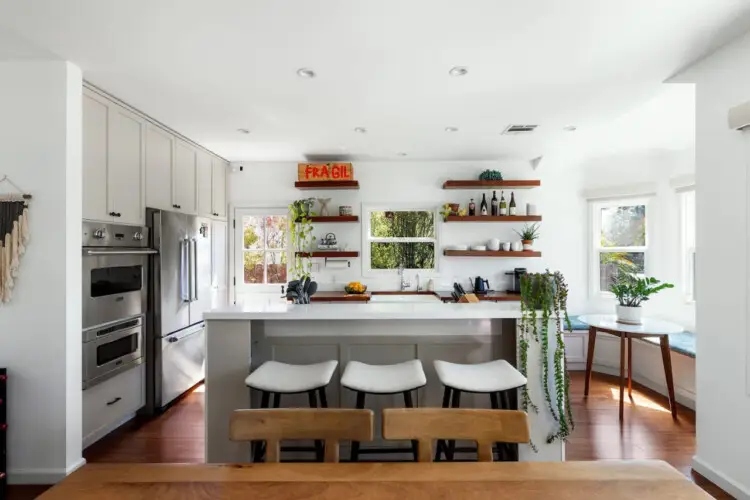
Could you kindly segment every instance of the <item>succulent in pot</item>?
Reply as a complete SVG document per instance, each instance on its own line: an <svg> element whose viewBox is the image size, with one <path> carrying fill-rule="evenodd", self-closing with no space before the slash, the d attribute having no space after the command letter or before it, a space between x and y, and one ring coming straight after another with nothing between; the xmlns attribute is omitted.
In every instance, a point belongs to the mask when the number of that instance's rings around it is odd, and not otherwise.
<svg viewBox="0 0 750 500"><path fill-rule="evenodd" d="M639 325L642 321L642 302L647 301L653 295L665 289L673 288L674 284L664 283L657 279L652 277L642 277L636 274L621 270L614 282L610 287L610 291L614 294L618 301L616 308L617 316L617 321L621 323Z"/></svg>
<svg viewBox="0 0 750 500"><path fill-rule="evenodd" d="M535 223L530 225L525 224L521 232L514 230L521 238L523 246L523 250L532 250L534 240L538 239L539 235L539 223Z"/></svg>

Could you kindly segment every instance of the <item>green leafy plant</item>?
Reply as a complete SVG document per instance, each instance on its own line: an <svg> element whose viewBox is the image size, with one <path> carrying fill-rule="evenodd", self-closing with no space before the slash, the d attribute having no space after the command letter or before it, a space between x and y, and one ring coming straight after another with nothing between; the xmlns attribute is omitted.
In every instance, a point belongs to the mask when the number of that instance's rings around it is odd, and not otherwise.
<svg viewBox="0 0 750 500"><path fill-rule="evenodd" d="M308 198L295 201L289 205L289 224L291 243L293 253L292 268L291 273L295 278L300 279L311 277L312 265L311 257L302 255L298 252L310 252L314 238L312 234L312 222L310 217L316 215L311 209L314 199Z"/></svg>
<svg viewBox="0 0 750 500"><path fill-rule="evenodd" d="M670 283L663 283L658 279L651 277L641 277L633 273L620 271L615 281L611 286L610 290L616 297L621 306L634 307L639 307L643 301L649 300L650 296L655 294L662 290L675 287Z"/></svg>
<svg viewBox="0 0 750 500"><path fill-rule="evenodd" d="M520 370L526 377L528 370L528 351L532 341L540 345L540 358L542 383L544 396L547 406L557 425L548 435L547 442L551 443L557 439L566 440L575 427L570 400L570 378L565 366L565 345L563 339L563 330L572 331L566 308L568 292L568 288L563 275L559 272L552 273L548 270L543 273L533 273L525 275L521 281L521 304L522 316L520 326ZM540 408L531 400L527 387L523 388L521 400L521 406L524 411L538 413ZM550 376L549 351L550 347L550 325L551 319L555 327L553 343L554 349L552 370L555 387L553 392L549 386ZM536 451L536 447L532 444L532 448Z"/></svg>
<svg viewBox="0 0 750 500"><path fill-rule="evenodd" d="M521 238L522 240L527 241L532 241L538 239L539 235L539 223L535 223L530 225L525 224L521 232L514 230Z"/></svg>
<svg viewBox="0 0 750 500"><path fill-rule="evenodd" d="M449 203L444 203L446 204L443 204L440 211L440 215L442 216L444 220L450 215L452 214L452 211Z"/></svg>
<svg viewBox="0 0 750 500"><path fill-rule="evenodd" d="M503 178L501 171L487 169L482 172L479 176L479 180L485 181L498 180L498 181L503 180Z"/></svg>

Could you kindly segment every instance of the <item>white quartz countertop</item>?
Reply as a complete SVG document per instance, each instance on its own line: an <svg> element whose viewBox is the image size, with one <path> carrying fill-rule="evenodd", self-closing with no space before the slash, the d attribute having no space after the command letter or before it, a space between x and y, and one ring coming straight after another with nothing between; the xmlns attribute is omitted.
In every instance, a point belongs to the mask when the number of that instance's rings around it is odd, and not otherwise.
<svg viewBox="0 0 750 500"><path fill-rule="evenodd" d="M494 303L484 302L468 304L444 303L376 303L354 304L324 304L297 305L278 302L250 302L215 309L204 314L204 319L209 321L214 320L386 320L393 319L416 320L453 319L488 319L521 318L519 303Z"/></svg>

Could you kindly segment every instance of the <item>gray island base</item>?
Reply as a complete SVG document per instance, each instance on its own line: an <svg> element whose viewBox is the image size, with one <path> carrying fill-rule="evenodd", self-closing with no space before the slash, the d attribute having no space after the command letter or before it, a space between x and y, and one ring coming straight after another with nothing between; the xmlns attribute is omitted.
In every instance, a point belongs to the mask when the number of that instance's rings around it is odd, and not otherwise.
<svg viewBox="0 0 750 500"><path fill-rule="evenodd" d="M390 364L415 359L421 360L427 377L427 385L418 390L415 404L421 407L438 407L442 405L443 388L434 372L433 361L437 359L460 363L476 363L505 358L516 367L519 332L517 325L521 315L518 304L494 303L464 304L325 304L295 305L279 303L232 306L206 313L207 333L205 398L206 432L206 462L211 463L233 463L250 461L250 445L228 441L228 425L231 412L236 409L258 407L257 394L252 399L244 381L250 372L269 359L298 365L338 359L339 366L327 390L329 406L355 408L355 393L340 386L339 380L348 361L355 360L371 364ZM557 427L546 405L541 380L540 345L532 340L528 355L528 389L532 400L539 408L539 414L529 413L532 440L539 452L526 445L519 446L520 461L564 461L564 444L559 441L547 444L547 435ZM369 396L365 405L376 413L376 439L370 446L403 446L408 443L381 441L379 410L388 407L404 407L402 394ZM461 408L490 408L489 395L463 393ZM282 395L281 407L308 407L307 394ZM412 455L364 455L367 460L400 458L408 460ZM341 457L348 458L348 449L344 445ZM554 381L550 378L549 387L554 391ZM550 366L554 347L550 346Z"/></svg>

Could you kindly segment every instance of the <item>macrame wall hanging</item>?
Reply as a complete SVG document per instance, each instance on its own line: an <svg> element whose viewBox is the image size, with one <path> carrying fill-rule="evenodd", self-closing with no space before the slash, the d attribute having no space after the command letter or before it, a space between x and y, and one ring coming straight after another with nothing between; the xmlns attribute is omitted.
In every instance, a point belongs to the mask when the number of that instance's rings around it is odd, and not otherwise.
<svg viewBox="0 0 750 500"><path fill-rule="evenodd" d="M29 238L28 206L31 195L25 193L6 176L2 176L0 180L0 304L10 302L12 295L12 290L18 277L18 273L21 259L26 250ZM2 189L7 186L11 188L11 193L2 194Z"/></svg>

